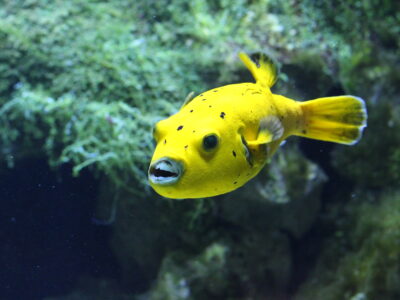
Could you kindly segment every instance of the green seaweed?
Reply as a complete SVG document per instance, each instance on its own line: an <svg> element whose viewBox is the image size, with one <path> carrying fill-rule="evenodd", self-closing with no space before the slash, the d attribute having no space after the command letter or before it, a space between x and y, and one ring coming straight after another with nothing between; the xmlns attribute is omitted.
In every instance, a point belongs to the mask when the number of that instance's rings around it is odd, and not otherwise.
<svg viewBox="0 0 400 300"><path fill-rule="evenodd" d="M55 167L63 163L73 163L73 175L77 176L82 169L96 164L96 170L108 176L118 186L127 188L136 193L141 190L129 185L132 181L145 184L146 176L145 170L152 144L150 135L152 121L151 116L143 116L138 109L120 101L108 104L92 101L78 100L70 94L56 99L47 96L42 92L35 92L28 90L24 87L21 87L12 100L6 103L0 110L1 135L3 147L2 152L8 159L10 166L20 157L29 155L33 152L48 155L50 164Z"/></svg>

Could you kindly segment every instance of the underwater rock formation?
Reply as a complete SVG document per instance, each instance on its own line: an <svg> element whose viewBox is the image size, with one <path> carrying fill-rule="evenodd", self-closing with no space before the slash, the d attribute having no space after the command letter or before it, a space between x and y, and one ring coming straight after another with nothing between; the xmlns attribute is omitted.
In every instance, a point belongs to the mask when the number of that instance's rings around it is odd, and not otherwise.
<svg viewBox="0 0 400 300"><path fill-rule="evenodd" d="M337 170L344 176L358 185L365 187L376 189L383 189L389 186L400 186L400 107L396 99L385 99L381 96L376 104L371 104L371 110L373 110L369 119L369 124L363 139L357 147L347 149L343 148L336 149L333 154L333 163Z"/></svg>
<svg viewBox="0 0 400 300"><path fill-rule="evenodd" d="M273 161L269 171L229 196L218 197L214 199L179 201L163 199L158 196L132 199L129 194L123 195L119 200L114 236L112 245L124 271L123 278L128 285L141 285L145 289L151 286L151 299L198 299L207 296L217 298L226 297L228 289L232 294L277 295L284 293L291 280L291 254L290 239L300 239L313 223L319 210L321 185L326 179L321 170L313 163L304 158L294 145L285 145L282 151ZM140 284L134 280L139 276L143 280Z"/></svg>
<svg viewBox="0 0 400 300"><path fill-rule="evenodd" d="M400 288L399 284L400 278L400 194L398 190L394 190L375 194L356 191L349 200L344 211L336 205L331 207L332 214L336 215L337 228L334 235L327 238L315 270L303 285L295 298L296 300L317 299L337 300L342 299L398 299L400 295Z"/></svg>
<svg viewBox="0 0 400 300"><path fill-rule="evenodd" d="M286 231L298 239L311 228L320 207L320 195L322 183L326 181L326 177L321 169L314 163L305 158L296 146L296 137L284 145L263 171L246 186L231 194L224 196L220 199L221 215L226 221L258 230L265 230L278 229Z"/></svg>

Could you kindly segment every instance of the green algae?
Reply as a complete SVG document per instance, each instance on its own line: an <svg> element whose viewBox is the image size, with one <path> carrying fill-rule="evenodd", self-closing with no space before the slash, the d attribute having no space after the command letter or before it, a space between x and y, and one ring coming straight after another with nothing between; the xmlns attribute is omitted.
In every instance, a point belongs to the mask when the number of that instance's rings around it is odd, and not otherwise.
<svg viewBox="0 0 400 300"><path fill-rule="evenodd" d="M77 102L95 102L102 106L100 110L115 114L114 102L123 102L146 115L136 124L137 128L149 128L156 121L177 109L189 91L199 92L215 86L240 80L242 67L237 58L237 51L265 49L286 65L304 71L297 77L304 78L310 73L309 80L299 86L311 88L301 90L299 99L311 98L328 89L329 81L339 82L350 91L359 92L364 84L373 83L384 89L398 78L396 71L383 61L393 62L396 56L396 48L391 46L397 44L399 27L396 22L397 15L387 14L396 7L391 1L377 7L376 1L356 1L350 5L339 4L332 13L332 5L328 0L316 5L309 1L302 2L290 1L283 3L272 1L238 1L233 4L228 1L172 1L166 9L160 2L122 1L103 2L78 0L66 3L57 1L6 1L0 10L0 102L5 105L19 94L15 87L22 84L27 90L56 100L71 96ZM92 159L84 153L80 155L67 144L59 127L43 116L43 124L33 123L24 129L28 135L46 135L51 126L54 147L48 146L46 154L52 162L60 150L64 153L62 161L72 162L76 173L83 167L91 165L102 174L109 174L119 185L127 180L126 175L119 177L120 171L110 166L127 154L118 151L126 149L115 140L100 138L101 143L86 140L89 134L79 134L83 141L76 141L75 145L107 146L115 155L99 149L95 150L100 158ZM143 153L139 156L148 157L151 152L149 133L133 129L128 142L137 145L145 137L145 145L137 146ZM128 165L133 173L135 189L143 190L145 164L133 160ZM280 90L291 91L292 77L297 75L286 68L288 73L280 77L288 83L279 86ZM71 108L60 104L58 115L65 120L71 116ZM18 130L2 130L1 136L7 141L14 140ZM362 34L353 34L353 23ZM15 153L5 158L12 165L10 158L19 156ZM101 127L101 122L95 125L92 119L93 129ZM385 26L380 23L381 16L385 16ZM125 119L123 113L115 119ZM26 115L21 110L19 116Z"/></svg>
<svg viewBox="0 0 400 300"><path fill-rule="evenodd" d="M81 170L96 164L96 170L105 174L114 181L116 185L125 187L134 192L138 192L138 188L131 188L128 184L132 181L140 182L145 185L146 172L141 171L146 169L146 162L150 157L145 155L151 151L152 145L150 136L152 120L150 116L143 116L139 110L120 101L108 104L92 101L78 100L70 94L57 99L53 99L42 92L33 92L21 87L12 100L6 103L0 110L0 121L2 132L3 153L8 159L10 166L18 158L35 153L48 156L50 164L54 167L64 163L73 163L73 175L78 175ZM142 138L132 139L133 132Z"/></svg>
<svg viewBox="0 0 400 300"><path fill-rule="evenodd" d="M363 295L363 299L397 299L400 294L399 283L400 277L399 261L400 245L400 195L398 191L388 191L382 194L373 195L361 192L356 194L347 206L346 212L338 216L338 226L335 235L327 239L325 246L315 270L300 290L296 299L322 298L327 299L357 299ZM334 211L341 208L330 207Z"/></svg>

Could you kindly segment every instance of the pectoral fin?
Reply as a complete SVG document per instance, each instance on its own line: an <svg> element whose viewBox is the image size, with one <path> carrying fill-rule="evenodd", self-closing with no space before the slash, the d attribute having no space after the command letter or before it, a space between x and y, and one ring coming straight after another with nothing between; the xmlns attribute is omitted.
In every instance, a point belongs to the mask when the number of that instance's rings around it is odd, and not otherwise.
<svg viewBox="0 0 400 300"><path fill-rule="evenodd" d="M181 108L183 108L185 106L194 99L194 93L192 90L186 97L183 104L182 104Z"/></svg>
<svg viewBox="0 0 400 300"><path fill-rule="evenodd" d="M260 121L259 131L256 140L248 141L247 142L247 143L249 147L254 147L272 142L277 140L281 138L283 134L284 130L283 126L279 119L275 116L267 116Z"/></svg>

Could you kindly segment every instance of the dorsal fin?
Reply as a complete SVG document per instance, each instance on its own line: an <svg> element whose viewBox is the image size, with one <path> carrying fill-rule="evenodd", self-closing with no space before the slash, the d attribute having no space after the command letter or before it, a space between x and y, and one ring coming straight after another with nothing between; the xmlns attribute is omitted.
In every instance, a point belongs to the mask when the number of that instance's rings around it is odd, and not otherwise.
<svg viewBox="0 0 400 300"><path fill-rule="evenodd" d="M273 86L277 79L279 72L278 66L270 57L265 54L260 52L249 55L245 53L241 52L239 56L242 61L250 71L255 79L257 83L258 83L269 88Z"/></svg>

